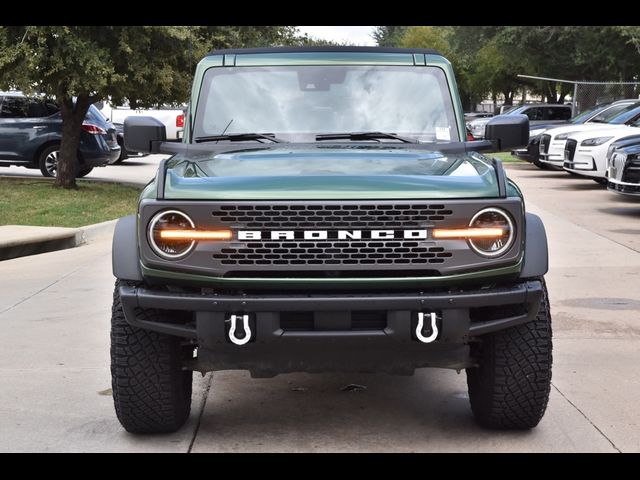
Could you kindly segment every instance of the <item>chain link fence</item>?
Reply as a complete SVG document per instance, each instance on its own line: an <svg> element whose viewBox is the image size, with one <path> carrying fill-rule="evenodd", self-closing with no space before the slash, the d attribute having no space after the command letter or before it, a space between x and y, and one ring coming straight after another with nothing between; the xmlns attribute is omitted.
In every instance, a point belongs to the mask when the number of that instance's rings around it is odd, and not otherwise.
<svg viewBox="0 0 640 480"><path fill-rule="evenodd" d="M573 100L574 116L596 105L622 99L638 99L640 96L640 83L634 82L576 82L574 85L574 96Z"/></svg>
<svg viewBox="0 0 640 480"><path fill-rule="evenodd" d="M640 99L640 82L602 82L574 81L543 77L539 77L519 74L518 77L531 79L541 81L548 81L556 83L567 83L573 85L572 105L573 109L573 114L577 115L599 104L610 102L623 99Z"/></svg>

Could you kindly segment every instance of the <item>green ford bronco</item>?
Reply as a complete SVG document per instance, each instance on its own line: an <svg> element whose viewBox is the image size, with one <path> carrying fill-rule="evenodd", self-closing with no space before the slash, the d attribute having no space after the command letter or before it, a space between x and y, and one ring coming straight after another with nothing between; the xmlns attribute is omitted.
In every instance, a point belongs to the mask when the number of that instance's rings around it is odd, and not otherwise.
<svg viewBox="0 0 640 480"><path fill-rule="evenodd" d="M247 369L253 377L269 377L288 372L384 372L411 376L416 368L433 367L466 370L471 410L481 426L502 429L528 429L536 426L545 412L550 389L552 355L551 318L544 278L548 266L546 233L539 217L525 211L522 193L507 177L500 161L477 152L506 150L528 144L528 119L524 116L495 117L487 126L484 141L467 141L462 110L451 64L434 50L362 47L309 47L215 51L201 60L196 69L182 143L167 142L163 124L150 117L129 117L125 122L125 144L130 151L173 154L160 163L155 179L142 191L136 215L119 219L113 241L114 298L111 337L111 367L116 414L128 432L172 432L183 426L190 413L193 371Z"/></svg>

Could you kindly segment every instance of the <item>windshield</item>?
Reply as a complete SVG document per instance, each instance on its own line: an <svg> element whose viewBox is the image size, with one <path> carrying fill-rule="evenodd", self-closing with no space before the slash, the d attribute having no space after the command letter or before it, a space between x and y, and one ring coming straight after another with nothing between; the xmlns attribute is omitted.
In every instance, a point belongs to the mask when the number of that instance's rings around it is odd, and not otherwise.
<svg viewBox="0 0 640 480"><path fill-rule="evenodd" d="M527 107L525 106L520 107L516 106L511 106L513 107L508 108L501 113L504 114L515 114L519 113Z"/></svg>
<svg viewBox="0 0 640 480"><path fill-rule="evenodd" d="M635 119L640 113L640 107L638 107L638 104L631 104L622 109L610 114L607 114L603 120L603 122L613 124L625 124Z"/></svg>
<svg viewBox="0 0 640 480"><path fill-rule="evenodd" d="M602 111L606 110L610 104L601 104L590 108L576 116L568 120L571 124L580 124L584 123L594 115L592 114Z"/></svg>
<svg viewBox="0 0 640 480"><path fill-rule="evenodd" d="M287 66L211 68L205 74L194 123L194 137L248 133L269 133L291 142L314 142L317 134L357 132L383 132L411 138L423 142L439 142L459 141L452 101L444 72L435 67L359 66Z"/></svg>

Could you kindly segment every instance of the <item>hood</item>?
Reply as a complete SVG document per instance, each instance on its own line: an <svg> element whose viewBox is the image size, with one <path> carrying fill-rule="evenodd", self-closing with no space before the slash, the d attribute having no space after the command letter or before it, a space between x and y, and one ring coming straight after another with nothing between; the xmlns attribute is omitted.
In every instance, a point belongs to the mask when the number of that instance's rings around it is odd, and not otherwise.
<svg viewBox="0 0 640 480"><path fill-rule="evenodd" d="M214 199L218 200L275 199L301 200L308 199L396 199L487 198L498 197L498 182L491 160L477 153L446 153L406 147L387 148L360 146L328 146L324 145L297 147L291 145L263 147L217 153L179 154L168 160L164 195L165 199Z"/></svg>
<svg viewBox="0 0 640 480"><path fill-rule="evenodd" d="M613 139L627 136L640 134L640 128L623 125L617 125L617 128L607 128L591 129L587 131L578 132L574 135L570 135L570 137L579 141L585 140L590 138L603 137L612 137Z"/></svg>
<svg viewBox="0 0 640 480"><path fill-rule="evenodd" d="M549 129L545 133L550 135L554 137L561 134L566 133L594 131L599 130L604 130L614 128L620 128L621 125L614 124L592 123L584 123L586 124L570 125Z"/></svg>

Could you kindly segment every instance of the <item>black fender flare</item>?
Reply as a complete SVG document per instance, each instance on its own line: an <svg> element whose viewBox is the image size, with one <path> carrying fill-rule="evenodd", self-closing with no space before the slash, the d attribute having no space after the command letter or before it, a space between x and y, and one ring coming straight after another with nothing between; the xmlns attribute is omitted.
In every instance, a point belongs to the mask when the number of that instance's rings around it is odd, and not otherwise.
<svg viewBox="0 0 640 480"><path fill-rule="evenodd" d="M112 248L112 265L113 275L117 278L122 280L137 281L142 281L143 279L140 267L140 261L137 237L137 226L136 215L130 215L119 219L115 227Z"/></svg>
<svg viewBox="0 0 640 480"><path fill-rule="evenodd" d="M548 245L546 233L544 225L539 216L531 213L526 213L525 218L526 231L525 248L523 263L523 267L520 274L520 278L530 278L541 277L547 273L548 269Z"/></svg>

